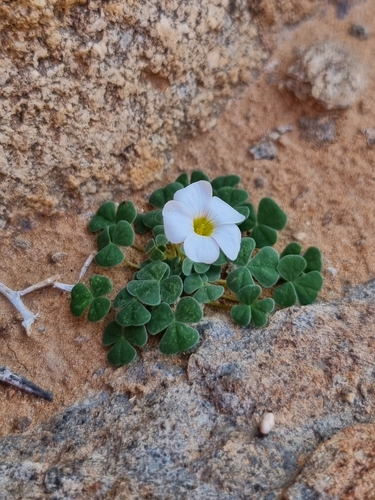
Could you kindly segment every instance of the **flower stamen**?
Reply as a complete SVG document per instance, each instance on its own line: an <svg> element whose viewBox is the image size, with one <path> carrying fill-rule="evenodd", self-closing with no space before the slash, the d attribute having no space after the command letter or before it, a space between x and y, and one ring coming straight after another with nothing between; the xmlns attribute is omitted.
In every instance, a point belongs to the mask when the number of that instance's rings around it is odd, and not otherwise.
<svg viewBox="0 0 375 500"><path fill-rule="evenodd" d="M193 222L194 232L199 235L202 236L211 236L214 231L214 226L212 222L208 219L205 217L196 217Z"/></svg>

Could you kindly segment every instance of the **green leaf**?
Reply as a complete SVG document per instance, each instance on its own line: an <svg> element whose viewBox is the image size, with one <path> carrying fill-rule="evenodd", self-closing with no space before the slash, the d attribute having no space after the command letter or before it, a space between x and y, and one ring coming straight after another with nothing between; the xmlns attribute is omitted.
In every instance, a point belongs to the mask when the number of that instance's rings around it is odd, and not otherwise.
<svg viewBox="0 0 375 500"><path fill-rule="evenodd" d="M247 266L252 274L263 287L267 288L272 287L276 283L279 278L277 267L279 259L278 253L274 249L270 247L263 247L253 259L251 259Z"/></svg>
<svg viewBox="0 0 375 500"><path fill-rule="evenodd" d="M115 321L111 321L106 327L103 334L102 340L103 346L107 346L111 345L115 343L119 340L123 338L124 334L123 333L123 327L122 327Z"/></svg>
<svg viewBox="0 0 375 500"><path fill-rule="evenodd" d="M185 258L182 264L182 271L185 276L189 276L192 272L194 263L189 258Z"/></svg>
<svg viewBox="0 0 375 500"><path fill-rule="evenodd" d="M239 325L243 327L247 326L250 323L251 319L251 309L249 306L245 305L237 305L231 308L231 315L234 321Z"/></svg>
<svg viewBox="0 0 375 500"><path fill-rule="evenodd" d="M89 280L90 284L90 288L94 297L100 297L106 295L111 292L113 287L110 279L104 276L98 275L94 275Z"/></svg>
<svg viewBox="0 0 375 500"><path fill-rule="evenodd" d="M183 286L185 293L190 294L194 292L198 289L203 285L203 281L201 276L199 274L193 273L185 278Z"/></svg>
<svg viewBox="0 0 375 500"><path fill-rule="evenodd" d="M97 243L99 251L109 244L111 243L111 239L110 235L109 226L106 226L99 234L97 237Z"/></svg>
<svg viewBox="0 0 375 500"><path fill-rule="evenodd" d="M148 339L147 332L147 331L144 325L140 325L142 326L134 326L124 327L124 336L125 338L129 343L138 347L142 347L146 344Z"/></svg>
<svg viewBox="0 0 375 500"><path fill-rule="evenodd" d="M162 302L152 310L151 314L151 318L147 325L148 330L151 335L154 335L166 329L174 320L174 314L170 306L166 302Z"/></svg>
<svg viewBox="0 0 375 500"><path fill-rule="evenodd" d="M311 271L316 271L321 272L322 268L322 258L320 250L316 247L312 246L307 249L303 256L306 261L307 265L304 271L306 273L310 272Z"/></svg>
<svg viewBox="0 0 375 500"><path fill-rule="evenodd" d="M300 244L296 242L290 242L285 248L280 255L280 259L283 257L287 255L300 255L301 253L302 248Z"/></svg>
<svg viewBox="0 0 375 500"><path fill-rule="evenodd" d="M204 285L194 294L194 298L200 303L208 303L214 301L218 299L223 295L224 291L224 287L216 285L213 285L209 283L204 283Z"/></svg>
<svg viewBox="0 0 375 500"><path fill-rule="evenodd" d="M298 277L294 282L295 291L296 291L298 299L301 305L307 305L312 303L316 300L317 296L323 285L323 279L321 275L318 271L312 271L308 273Z"/></svg>
<svg viewBox="0 0 375 500"><path fill-rule="evenodd" d="M152 193L149 199L149 203L153 206L159 208L163 208L166 203L174 198L174 195L176 192L184 187L184 185L178 182L174 182L169 184L162 188L158 189Z"/></svg>
<svg viewBox="0 0 375 500"><path fill-rule="evenodd" d="M143 224L149 228L152 228L158 225L162 225L163 223L162 209L157 209L152 211L145 213L142 218Z"/></svg>
<svg viewBox="0 0 375 500"><path fill-rule="evenodd" d="M161 340L159 346L160 351L164 354L171 355L176 354L179 352L186 351L190 349L196 345L199 339L199 334L197 330L183 323L176 321L168 327Z"/></svg>
<svg viewBox="0 0 375 500"><path fill-rule="evenodd" d="M220 250L220 254L218 258L213 264L214 265L219 265L221 266L227 263L228 261L228 259L222 251L223 250Z"/></svg>
<svg viewBox="0 0 375 500"><path fill-rule="evenodd" d="M203 172L199 170L198 170L191 172L190 183L193 183L202 180L210 181L209 177Z"/></svg>
<svg viewBox="0 0 375 500"><path fill-rule="evenodd" d="M146 246L145 250L145 254L147 254L151 252L156 246L155 240L151 238Z"/></svg>
<svg viewBox="0 0 375 500"><path fill-rule="evenodd" d="M220 278L222 270L222 266L212 264L205 274L208 282L215 282Z"/></svg>
<svg viewBox="0 0 375 500"><path fill-rule="evenodd" d="M182 173L176 180L175 182L181 183L184 187L187 187L189 184L189 178L187 173Z"/></svg>
<svg viewBox="0 0 375 500"><path fill-rule="evenodd" d="M239 183L241 179L239 176L235 175L228 175L226 176L221 176L217 177L211 181L211 184L214 190L217 190L223 187L234 187Z"/></svg>
<svg viewBox="0 0 375 500"><path fill-rule="evenodd" d="M173 304L180 296L183 290L183 284L182 279L178 276L174 275L167 278L160 282L160 288L161 300L169 304Z"/></svg>
<svg viewBox="0 0 375 500"><path fill-rule="evenodd" d="M236 260L233 261L233 263L239 266L246 266L246 265L249 261L252 254L255 248L255 242L253 238L243 237L241 240L240 246L240 250Z"/></svg>
<svg viewBox="0 0 375 500"><path fill-rule="evenodd" d="M121 290L118 293L115 298L114 303L114 308L117 309L124 307L127 303L132 301L133 300L133 296L128 292L126 287Z"/></svg>
<svg viewBox="0 0 375 500"><path fill-rule="evenodd" d="M155 237L160 234L164 235L165 236L164 226L162 225L156 225L152 230L153 236Z"/></svg>
<svg viewBox="0 0 375 500"><path fill-rule="evenodd" d="M248 193L244 190L226 186L221 188L216 191L216 195L224 201L231 206L235 208L239 205L243 205L247 201L248 197Z"/></svg>
<svg viewBox="0 0 375 500"><path fill-rule="evenodd" d="M249 270L247 267L242 266L229 273L226 280L228 288L235 293L236 293L242 288L248 285L253 285L254 283L253 279Z"/></svg>
<svg viewBox="0 0 375 500"><path fill-rule="evenodd" d="M306 261L302 256L298 255L287 255L280 260L277 267L279 273L282 278L287 281L294 281L302 272L306 266Z"/></svg>
<svg viewBox="0 0 375 500"><path fill-rule="evenodd" d="M258 207L257 220L258 225L265 225L277 230L280 230L284 228L287 222L287 216L284 211L280 208L276 202L270 198L266 197L261 200Z"/></svg>
<svg viewBox="0 0 375 500"><path fill-rule="evenodd" d="M115 343L108 353L107 355L107 359L110 364L114 366L119 366L129 364L137 357L137 353L133 346L128 342L124 339L120 339L119 341Z"/></svg>
<svg viewBox="0 0 375 500"><path fill-rule="evenodd" d="M166 262L170 268L170 275L180 275L182 272L182 266L180 257L177 256L170 260L166 261Z"/></svg>
<svg viewBox="0 0 375 500"><path fill-rule="evenodd" d="M275 305L274 300L267 298L262 300L257 301L251 305L251 312L252 320L253 324L257 327L261 327L265 326L268 320L269 313L273 312Z"/></svg>
<svg viewBox="0 0 375 500"><path fill-rule="evenodd" d="M256 215L254 206L250 203L245 203L241 206L247 207L249 209L250 213L246 220L239 224L240 231L243 232L251 230L255 227L256 223ZM237 211L240 207L236 207Z"/></svg>
<svg viewBox="0 0 375 500"><path fill-rule="evenodd" d="M168 277L169 273L169 265L164 262L158 261L149 263L137 272L137 280L156 280L160 282L164 277Z"/></svg>
<svg viewBox="0 0 375 500"><path fill-rule="evenodd" d="M294 286L292 282L286 282L276 288L273 295L274 301L280 306L285 307L289 307L293 305L297 302L297 295Z"/></svg>
<svg viewBox="0 0 375 500"><path fill-rule="evenodd" d="M98 252L95 257L95 262L99 265L103 267L111 267L115 266L119 264L124 260L125 256L122 250L114 243L110 243Z"/></svg>
<svg viewBox="0 0 375 500"><path fill-rule="evenodd" d="M80 317L88 306L90 305L94 297L85 284L81 283L77 283L73 288L71 292L71 299L70 308L73 315L77 317Z"/></svg>
<svg viewBox="0 0 375 500"><path fill-rule="evenodd" d="M127 201L125 202L121 202L118 207L116 214L116 223L120 222L121 221L126 221L130 224L134 222L137 216L137 212L135 207L133 203L131 201Z"/></svg>
<svg viewBox="0 0 375 500"><path fill-rule="evenodd" d="M251 234L252 238L255 240L257 248L262 248L268 246L272 246L276 243L277 239L277 231L269 226L263 225L258 225L254 227L254 228Z"/></svg>
<svg viewBox="0 0 375 500"><path fill-rule="evenodd" d="M104 346L108 346L113 344L123 339L127 340L131 344L141 347L147 343L147 333L146 329L144 325L140 326L134 326L124 327L120 325L115 321L111 321L107 326L104 331L102 342Z"/></svg>
<svg viewBox="0 0 375 500"><path fill-rule="evenodd" d="M92 219L89 224L89 230L92 232L96 232L108 226L115 224L116 216L115 211L116 213L116 207L114 202L110 201L101 205L96 214Z"/></svg>
<svg viewBox="0 0 375 500"><path fill-rule="evenodd" d="M166 258L166 256L163 250L158 248L155 248L152 252L150 256L150 260L155 261L164 261Z"/></svg>
<svg viewBox="0 0 375 500"><path fill-rule="evenodd" d="M157 236L156 234L155 240L156 244L158 247L162 245L167 245L169 241L167 237L163 234L158 234Z"/></svg>
<svg viewBox="0 0 375 500"><path fill-rule="evenodd" d="M91 302L88 314L88 320L91 322L95 322L99 321L104 318L109 311L111 306L111 302L109 298L103 297L97 297Z"/></svg>
<svg viewBox="0 0 375 500"><path fill-rule="evenodd" d="M203 274L207 272L210 267L210 264L200 263L194 263L194 268L195 272L199 274Z"/></svg>
<svg viewBox="0 0 375 500"><path fill-rule="evenodd" d="M235 207L236 211L243 215L245 217L245 221L250 215L250 208L244 205L240 205Z"/></svg>
<svg viewBox="0 0 375 500"><path fill-rule="evenodd" d="M147 232L149 228L143 223L143 220L144 214L142 214L138 213L134 221L134 228L136 233L139 234L143 234Z"/></svg>
<svg viewBox="0 0 375 500"><path fill-rule="evenodd" d="M160 304L160 283L155 280L132 280L127 285L127 289L129 293L139 299L143 303L147 305L154 306Z"/></svg>
<svg viewBox="0 0 375 500"><path fill-rule="evenodd" d="M259 296L260 295L262 290L260 286L258 285L247 285L239 290L236 294L238 300L244 304L249 306L252 305Z"/></svg>
<svg viewBox="0 0 375 500"><path fill-rule="evenodd" d="M175 313L176 320L186 323L194 323L198 322L202 319L203 315L202 309L196 299L192 297L184 297L178 302Z"/></svg>
<svg viewBox="0 0 375 500"><path fill-rule="evenodd" d="M150 319L151 315L149 311L135 298L133 298L132 301L127 302L126 306L119 311L116 316L116 320L120 325L125 326L140 326L146 324Z"/></svg>
<svg viewBox="0 0 375 500"><path fill-rule="evenodd" d="M134 242L135 235L133 229L129 223L129 222L122 220L117 223L114 231L113 238L113 242L117 245L126 247L131 246Z"/></svg>

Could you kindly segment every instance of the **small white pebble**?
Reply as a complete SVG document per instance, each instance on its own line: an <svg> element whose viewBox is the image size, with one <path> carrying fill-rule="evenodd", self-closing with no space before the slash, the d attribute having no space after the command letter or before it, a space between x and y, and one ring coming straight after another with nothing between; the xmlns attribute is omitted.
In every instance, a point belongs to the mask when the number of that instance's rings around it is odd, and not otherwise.
<svg viewBox="0 0 375 500"><path fill-rule="evenodd" d="M269 433L273 428L275 424L275 418L273 413L267 412L268 413L264 413L260 422L260 426L259 429L261 434L265 435Z"/></svg>
<svg viewBox="0 0 375 500"><path fill-rule="evenodd" d="M337 272L338 272L336 268L332 267L328 267L327 270L328 273L333 276L336 276Z"/></svg>

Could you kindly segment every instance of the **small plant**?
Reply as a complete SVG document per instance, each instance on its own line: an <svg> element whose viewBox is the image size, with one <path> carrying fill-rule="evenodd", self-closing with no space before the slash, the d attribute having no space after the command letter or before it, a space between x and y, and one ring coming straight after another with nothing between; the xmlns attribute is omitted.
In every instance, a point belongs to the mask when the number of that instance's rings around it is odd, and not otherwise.
<svg viewBox="0 0 375 500"><path fill-rule="evenodd" d="M190 176L183 174L174 182L153 192L148 202L154 208L146 213L138 213L133 203L129 201L117 205L112 202L103 203L89 224L90 231L97 234L98 251L94 262L103 267L112 267L123 263L136 269L134 276L113 298L115 317L104 329L103 346L110 346L107 358L112 365L119 366L132 362L137 354L136 347L144 347L150 335L160 337L159 348L163 354L174 354L194 348L199 339L199 333L194 326L202 319L205 306L228 309L234 321L242 327L252 324L258 328L266 325L269 315L276 307L288 307L298 303L305 306L315 301L323 284L321 254L318 248L310 247L303 254L301 244L292 242L279 254L273 247L277 240L278 232L286 226L287 216L274 200L263 197L256 211L246 190L237 188L241 178L235 175L217 177L211 181L202 171L195 171ZM83 283L76 284L71 291L71 312L79 318L88 308L88 320L92 322L102 320L110 311L112 303L107 296L112 290L112 282L108 277L95 275L90 278L88 287ZM124 248L132 246L137 249L144 259L138 264L128 261ZM145 241L144 249L135 244L135 232Z"/></svg>

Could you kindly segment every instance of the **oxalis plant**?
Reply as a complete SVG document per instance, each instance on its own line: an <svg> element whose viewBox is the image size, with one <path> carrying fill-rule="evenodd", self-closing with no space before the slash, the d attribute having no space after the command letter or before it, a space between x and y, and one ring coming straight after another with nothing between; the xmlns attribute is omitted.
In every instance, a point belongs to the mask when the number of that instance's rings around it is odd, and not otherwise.
<svg viewBox="0 0 375 500"><path fill-rule="evenodd" d="M288 307L298 303L304 306L315 301L323 283L321 254L318 248L309 246L303 254L301 245L296 242L289 243L280 254L273 248L279 233L286 225L287 216L275 201L267 197L261 200L256 210L246 190L238 188L241 179L236 175L221 176L211 180L202 171L194 171L190 177L184 172L175 181L152 193L148 202L154 208L146 213L138 213L131 200L118 205L111 201L103 204L89 223L90 231L97 234L98 251L95 256L95 263L105 268L126 264L136 269L133 279L114 295L113 303L107 296L114 290L111 280L104 275L94 275L89 280L89 286L81 282L75 285L71 292L71 312L80 318L88 308L88 321L93 322L101 321L114 307L116 318L105 326L102 343L110 348L107 357L111 364L117 366L131 363L137 356L136 347L144 347L150 335L160 337L159 348L162 353L171 355L194 348L200 338L195 325L202 319L205 306L226 308L235 322L243 328L251 323L256 327L263 327L268 321L268 315L278 307ZM138 265L126 259L124 247L136 247L143 259ZM135 244L136 233L145 243L147 232L150 238L143 248Z"/></svg>

